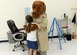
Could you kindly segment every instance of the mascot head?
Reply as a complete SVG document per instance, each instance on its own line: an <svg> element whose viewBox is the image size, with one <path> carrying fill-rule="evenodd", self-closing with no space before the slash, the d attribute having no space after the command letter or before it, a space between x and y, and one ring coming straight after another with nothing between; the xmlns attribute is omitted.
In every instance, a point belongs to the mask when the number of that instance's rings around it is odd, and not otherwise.
<svg viewBox="0 0 77 55"><path fill-rule="evenodd" d="M32 15L34 18L39 18L41 14L45 13L46 9L46 6L44 2L42 1L34 1L32 7L32 12L33 10Z"/></svg>

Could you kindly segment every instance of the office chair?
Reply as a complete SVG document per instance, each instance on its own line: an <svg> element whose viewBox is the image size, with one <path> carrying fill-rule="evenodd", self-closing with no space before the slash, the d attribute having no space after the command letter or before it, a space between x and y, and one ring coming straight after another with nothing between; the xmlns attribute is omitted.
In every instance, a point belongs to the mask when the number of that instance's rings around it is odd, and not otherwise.
<svg viewBox="0 0 77 55"><path fill-rule="evenodd" d="M16 41L16 45L15 43L13 51L15 51L16 48L22 46L24 52L25 50L23 41L26 40L26 33L20 31L25 29L22 28L20 29L17 28L13 20L8 20L7 23L8 26L13 35L12 35L14 40Z"/></svg>

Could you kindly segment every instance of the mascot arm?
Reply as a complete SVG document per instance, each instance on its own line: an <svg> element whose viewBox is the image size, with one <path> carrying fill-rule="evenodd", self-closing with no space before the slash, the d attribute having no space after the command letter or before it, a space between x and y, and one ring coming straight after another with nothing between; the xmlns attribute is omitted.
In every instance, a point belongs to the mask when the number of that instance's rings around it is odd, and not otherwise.
<svg viewBox="0 0 77 55"><path fill-rule="evenodd" d="M38 27L38 29L47 29L48 20L47 19L47 15L43 15L41 18L41 22L40 23L36 23L36 24Z"/></svg>
<svg viewBox="0 0 77 55"><path fill-rule="evenodd" d="M47 28L47 22L49 21L45 20L44 21L38 24L37 25L39 29L43 29Z"/></svg>

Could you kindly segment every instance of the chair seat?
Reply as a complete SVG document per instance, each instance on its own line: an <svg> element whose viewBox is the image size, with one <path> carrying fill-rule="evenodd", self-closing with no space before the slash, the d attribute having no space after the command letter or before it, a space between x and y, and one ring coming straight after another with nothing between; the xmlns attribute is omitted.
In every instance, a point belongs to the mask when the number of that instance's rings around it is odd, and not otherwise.
<svg viewBox="0 0 77 55"><path fill-rule="evenodd" d="M22 33L17 33L13 35L14 40L16 41L20 41L24 40L24 34Z"/></svg>
<svg viewBox="0 0 77 55"><path fill-rule="evenodd" d="M22 39L22 36L23 35L19 34L14 37L17 39Z"/></svg>

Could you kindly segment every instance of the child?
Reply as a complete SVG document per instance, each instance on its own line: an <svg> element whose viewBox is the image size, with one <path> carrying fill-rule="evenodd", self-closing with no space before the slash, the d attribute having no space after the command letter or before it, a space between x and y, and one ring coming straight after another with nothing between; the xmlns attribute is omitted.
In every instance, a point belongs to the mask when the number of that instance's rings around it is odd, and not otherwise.
<svg viewBox="0 0 77 55"><path fill-rule="evenodd" d="M25 29L27 33L27 41L28 51L28 55L37 55L38 44L37 43L36 32L37 28L38 28L36 24L33 23L33 18L29 15L26 16L27 26L26 24Z"/></svg>

